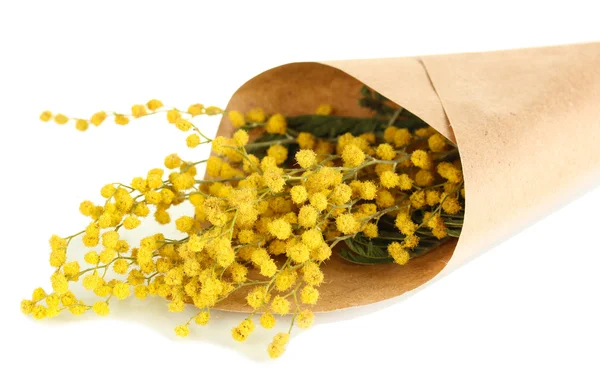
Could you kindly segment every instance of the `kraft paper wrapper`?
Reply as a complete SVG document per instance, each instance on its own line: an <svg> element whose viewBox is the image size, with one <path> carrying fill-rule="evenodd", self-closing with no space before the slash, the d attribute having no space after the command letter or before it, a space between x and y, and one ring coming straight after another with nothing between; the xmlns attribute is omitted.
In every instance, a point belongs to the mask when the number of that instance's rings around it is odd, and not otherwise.
<svg viewBox="0 0 600 383"><path fill-rule="evenodd" d="M464 227L460 237L403 266L393 264L365 266L352 264L335 255L323 266L326 281L320 288L320 298L313 311L328 311L373 303L403 294L447 273L547 214L598 182L600 178L600 43L584 44L504 51L433 56L287 64L264 72L245 83L232 97L226 109L246 111L253 107L263 107L268 113L279 112L289 115L312 113L320 103L332 104L337 115L360 116L369 114L356 103L363 83L415 114L458 145L462 161L466 192ZM244 300L244 291L238 291L218 308L233 311L250 311ZM218 134L229 136L234 130L225 117L221 123Z"/></svg>

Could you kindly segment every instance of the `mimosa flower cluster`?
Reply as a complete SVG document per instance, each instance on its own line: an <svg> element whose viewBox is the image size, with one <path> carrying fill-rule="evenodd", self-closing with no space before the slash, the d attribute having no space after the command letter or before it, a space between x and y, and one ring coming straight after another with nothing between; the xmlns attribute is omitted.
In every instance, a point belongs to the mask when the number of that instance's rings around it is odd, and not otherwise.
<svg viewBox="0 0 600 383"><path fill-rule="evenodd" d="M321 267L347 241L357 238L378 239L386 221L396 233L385 249L398 268L409 262L424 239L442 241L456 232L456 219L464 208L464 192L461 166L456 147L429 126L412 130L391 125L381 132L368 132L356 136L346 133L334 138L324 138L288 128L286 116L278 113L269 114L259 108L241 112L194 104L185 111L164 107L160 100L151 100L145 104L133 105L130 114L111 113L115 124L125 125L138 118L164 112L168 122L188 134L186 141L190 148L209 143L215 156L199 161L187 161L174 154L166 156L163 167L154 168L126 183L108 183L99 190L100 202L82 201L79 212L89 218L89 224L79 233L68 236L53 235L50 239L51 290L35 289L31 297L22 301L21 310L37 319L54 317L66 311L78 316L90 310L101 316L108 315L116 299L162 297L170 312L182 312L187 305L195 305L197 312L175 328L175 334L184 337L189 334L193 323L204 326L210 323L212 310L238 290L243 291L252 312L230 332L234 340L244 342L260 326L270 330L283 315L291 318L288 332L275 334L266 351L275 359L285 351L293 327L309 328L315 319L311 308L319 302L321 284L327 279ZM201 132L193 120L199 115L224 115L236 129L232 137L209 138ZM174 223L182 238L169 238L161 233L146 235L136 244L123 239L123 232L134 230L147 218L162 224ZM99 112L88 118L72 118L47 111L40 115L41 120L65 124L72 120L80 131L105 123L110 113ZM88 249L81 261L73 260L69 244L80 240ZM278 138L270 141L250 142L248 131L256 130ZM85 299L75 296L70 287L78 281L91 292ZM169 209L183 203L190 203L189 214L175 217ZM333 111L330 105L319 105L314 115L330 116ZM197 165L206 164L206 176L197 173Z"/></svg>

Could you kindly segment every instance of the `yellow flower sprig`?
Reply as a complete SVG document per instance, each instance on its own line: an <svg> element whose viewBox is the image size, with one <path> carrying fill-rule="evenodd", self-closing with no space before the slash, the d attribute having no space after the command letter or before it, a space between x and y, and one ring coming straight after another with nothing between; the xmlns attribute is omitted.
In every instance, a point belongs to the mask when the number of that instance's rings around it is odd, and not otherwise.
<svg viewBox="0 0 600 383"><path fill-rule="evenodd" d="M300 328L309 328L315 319L310 307L318 303L321 285L326 277L321 266L332 256L335 245L363 236L373 241L380 238L380 229L395 230L397 239L388 243L387 254L397 265L407 264L422 238L442 240L454 232L445 223L463 209L464 191L460 164L455 147L430 127L414 131L390 126L380 135L366 133L356 137L348 133L338 137L335 143L303 131L289 134L285 117L277 113L270 115L258 108L246 112L228 111L227 116L238 130L230 137L207 138L188 117L225 113L221 109L194 104L184 113L172 108L164 108L162 102L152 99L145 105L133 105L130 114L113 113L115 124L127 124L129 120L166 111L168 122L185 132L194 131L186 140L189 147L210 143L215 156L198 161L184 161L175 153L164 159L164 169L155 168L127 183L110 183L101 188L102 203L82 201L79 211L91 220L84 230L68 237L52 236L50 240L50 264L54 269L51 279L52 292L38 288L21 305L21 310L37 319L53 317L66 310L78 316L90 310L101 316L109 314L112 302L133 296L142 300L152 295L165 298L169 312L182 312L188 303L199 310L185 322L174 329L177 336L188 336L191 322L204 326L210 322L210 311L242 288L252 313L232 330L232 339L244 342L255 330L255 315L264 329L273 329L277 316L292 315L288 332L276 334L266 350L274 359L284 352L294 325ZM160 233L144 237L135 245L122 238L123 230L134 231L151 215L157 223L167 224L173 221L182 238L169 238ZM97 113L88 120L70 118L45 112L39 118L63 124L74 119L79 130L85 130L89 124L100 125L108 115L104 112ZM263 127L267 133L286 137L272 142L249 143L249 134L243 128ZM83 265L67 257L70 243L77 238L90 250L83 256ZM70 284L78 281L98 299L87 304L72 293ZM172 218L170 208L185 202L190 203L190 214ZM292 155L295 165L289 167L289 143L297 143L301 149ZM206 163L208 179L198 177L196 165ZM329 105L320 105L315 114L328 115L333 111ZM259 158L251 150L268 146L265 155Z"/></svg>
<svg viewBox="0 0 600 383"><path fill-rule="evenodd" d="M152 99L146 103L133 105L130 113L124 113L100 111L94 114L89 118L81 118L69 117L61 113L54 114L50 111L45 111L40 114L40 120L46 122L53 121L60 125L66 124L70 121L74 121L76 129L80 131L86 131L90 125L99 126L104 123L107 118L112 115L114 123L118 125L127 125L134 119L162 113L166 114L167 121L171 124L176 124L181 120L181 125L180 129L185 131L190 129L190 125L186 129L185 118L191 118L202 115L212 116L224 114L221 108L214 106L205 106L199 103L190 105L186 111L171 107L165 107L160 100Z"/></svg>

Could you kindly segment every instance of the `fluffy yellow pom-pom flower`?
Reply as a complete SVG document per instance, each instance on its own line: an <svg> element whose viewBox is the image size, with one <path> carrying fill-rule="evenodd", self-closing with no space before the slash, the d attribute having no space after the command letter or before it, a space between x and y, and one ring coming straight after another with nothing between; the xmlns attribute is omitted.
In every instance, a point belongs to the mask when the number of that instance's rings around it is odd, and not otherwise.
<svg viewBox="0 0 600 383"><path fill-rule="evenodd" d="M275 318L270 312L267 312L260 316L260 323L262 327L266 329L270 329L274 327L276 323L276 319Z"/></svg>
<svg viewBox="0 0 600 383"><path fill-rule="evenodd" d="M296 141L300 147L300 149L312 149L314 148L316 143L315 138L312 134L305 132L299 132L298 137L297 136Z"/></svg>
<svg viewBox="0 0 600 383"><path fill-rule="evenodd" d="M253 332L255 327L252 319L248 318L241 322L238 326L232 329L232 336L234 340L241 342L245 341L249 335Z"/></svg>
<svg viewBox="0 0 600 383"><path fill-rule="evenodd" d="M188 325L177 325L174 330L176 335L180 337L186 337L188 336L190 332L189 327Z"/></svg>
<svg viewBox="0 0 600 383"><path fill-rule="evenodd" d="M365 159L365 154L358 146L350 144L344 147L342 154L342 158L344 162L344 167L357 167L363 163Z"/></svg>
<svg viewBox="0 0 600 383"><path fill-rule="evenodd" d="M314 227L316 223L318 216L318 211L314 207L309 205L304 205L306 206L302 206L298 214L298 222L302 227L309 228Z"/></svg>
<svg viewBox="0 0 600 383"><path fill-rule="evenodd" d="M400 230L402 234L406 235L410 235L414 234L418 226L418 225L413 222L410 217L406 212L402 212L397 215L395 222L396 227Z"/></svg>
<svg viewBox="0 0 600 383"><path fill-rule="evenodd" d="M152 99L146 103L147 108L152 111L155 111L163 106L163 104L160 100L154 99Z"/></svg>
<svg viewBox="0 0 600 383"><path fill-rule="evenodd" d="M295 157L297 162L300 167L307 169L313 167L316 163L317 154L312 150L308 149L304 149L297 152Z"/></svg>
<svg viewBox="0 0 600 383"><path fill-rule="evenodd" d="M453 183L460 183L462 180L462 172L452 164L447 162L443 162L437 165L437 169L438 173L449 181Z"/></svg>
<svg viewBox="0 0 600 383"><path fill-rule="evenodd" d="M76 122L76 129L83 132L84 131L85 131L88 129L89 125L88 121L82 119L78 119Z"/></svg>
<svg viewBox="0 0 600 383"><path fill-rule="evenodd" d="M328 205L327 197L322 193L316 193L309 197L310 204L319 211L322 211L326 209Z"/></svg>
<svg viewBox="0 0 600 383"><path fill-rule="evenodd" d="M392 242L388 247L388 252L392 257L397 264L401 265L405 265L410 259L410 255L407 250L403 248L401 244L397 242Z"/></svg>
<svg viewBox="0 0 600 383"><path fill-rule="evenodd" d="M409 129L403 128L401 129L397 129L394 134L393 142L396 147L400 147L408 145L411 141L412 140L412 136L408 130Z"/></svg>
<svg viewBox="0 0 600 383"><path fill-rule="evenodd" d="M399 176L399 180L398 185L401 190L408 190L412 189L413 184L413 180L406 174L402 174Z"/></svg>
<svg viewBox="0 0 600 383"><path fill-rule="evenodd" d="M204 105L202 104L196 103L198 104L193 104L188 107L187 112L193 117L200 115L204 112Z"/></svg>
<svg viewBox="0 0 600 383"><path fill-rule="evenodd" d="M303 310L298 314L297 319L296 318L298 327L305 329L311 327L314 321L314 313L309 310Z"/></svg>
<svg viewBox="0 0 600 383"><path fill-rule="evenodd" d="M252 109L246 113L246 120L252 123L261 123L265 121L266 120L266 116L264 110L261 108L255 108L253 109Z"/></svg>
<svg viewBox="0 0 600 383"><path fill-rule="evenodd" d="M445 150L447 145L447 141L446 140L441 134L437 133L434 134L428 138L428 145L432 152L441 152Z"/></svg>
<svg viewBox="0 0 600 383"><path fill-rule="evenodd" d="M98 126L107 118L107 116L106 112L102 111L95 113L90 119L90 121L93 125Z"/></svg>
<svg viewBox="0 0 600 383"><path fill-rule="evenodd" d="M207 324L209 324L208 323L210 319L210 314L208 311L204 311L202 312L196 316L195 321L195 323L203 326Z"/></svg>
<svg viewBox="0 0 600 383"><path fill-rule="evenodd" d="M136 118L143 117L141 116L147 115L147 111L144 105L140 104L136 104L131 107L132 115Z"/></svg>
<svg viewBox="0 0 600 383"><path fill-rule="evenodd" d="M319 291L314 287L309 285L304 287L301 291L300 298L302 303L309 304L313 305L317 303L319 296Z"/></svg>
<svg viewBox="0 0 600 383"><path fill-rule="evenodd" d="M388 189L393 188L399 185L401 180L399 175L390 170L386 171L384 171L380 176L380 182L383 187L388 188Z"/></svg>
<svg viewBox="0 0 600 383"><path fill-rule="evenodd" d="M40 118L41 121L48 122L52 117L52 113L49 111L45 111L41 113L39 118Z"/></svg>
<svg viewBox="0 0 600 383"><path fill-rule="evenodd" d="M417 150L412 153L411 158L411 162L416 166L422 169L429 170L432 166L432 162L431 158L429 154L423 150Z"/></svg>
<svg viewBox="0 0 600 383"><path fill-rule="evenodd" d="M278 219L269 223L268 227L271 234L277 238L283 240L287 239L291 235L292 229L290 223L289 223L282 219Z"/></svg>
<svg viewBox="0 0 600 383"><path fill-rule="evenodd" d="M277 314L284 315L289 313L290 309L290 303L287 299L280 296L276 296L272 301L270 306L272 311Z"/></svg>
<svg viewBox="0 0 600 383"><path fill-rule="evenodd" d="M312 228L314 229L306 230L301 236L302 242L311 250L318 248L323 242L323 235L321 231L316 228Z"/></svg>
<svg viewBox="0 0 600 383"><path fill-rule="evenodd" d="M108 303L104 301L97 301L93 306L93 310L97 315L101 316L105 316L109 314L110 310Z"/></svg>
<svg viewBox="0 0 600 383"><path fill-rule="evenodd" d="M386 143L382 143L384 144L380 144L377 148L376 153L379 158L383 160L391 160L395 158L396 154L396 152L394 148L390 145Z"/></svg>
<svg viewBox="0 0 600 383"><path fill-rule="evenodd" d="M233 139L235 143L238 147L242 147L246 145L247 144L249 140L249 136L247 132L243 130L239 130L234 133L233 138Z"/></svg>
<svg viewBox="0 0 600 383"><path fill-rule="evenodd" d="M420 169L415 175L415 184L420 187L424 187L433 185L434 177L431 171Z"/></svg>
<svg viewBox="0 0 600 383"><path fill-rule="evenodd" d="M359 232L360 224L352 214L345 213L341 215L336 218L336 226L338 230L345 234L353 234Z"/></svg>
<svg viewBox="0 0 600 383"><path fill-rule="evenodd" d="M54 116L54 121L58 124L66 124L68 121L69 120L68 117L63 114L58 114Z"/></svg>
<svg viewBox="0 0 600 383"><path fill-rule="evenodd" d="M324 278L324 275L320 268L318 264L312 262L308 262L304 264L302 270L303 276L303 280L309 285L313 286L317 286L321 284Z"/></svg>
<svg viewBox="0 0 600 383"><path fill-rule="evenodd" d="M268 120L266 124L266 128L265 128L268 133L275 134L285 134L287 127L287 123L285 117L281 114L273 114Z"/></svg>
<svg viewBox="0 0 600 383"><path fill-rule="evenodd" d="M332 109L331 105L327 104L322 104L318 106L315 112L316 115L329 115L332 113Z"/></svg>
<svg viewBox="0 0 600 383"><path fill-rule="evenodd" d="M296 185L291 188L290 193L293 202L297 204L301 204L305 202L308 198L308 193L305 187L301 185Z"/></svg>
<svg viewBox="0 0 600 383"><path fill-rule="evenodd" d="M275 158L277 166L278 165L279 165L286 161L286 160L288 156L288 152L287 148L281 145L274 145L269 147L267 151L267 155L271 157Z"/></svg>
<svg viewBox="0 0 600 383"><path fill-rule="evenodd" d="M294 263L299 264L306 262L310 257L310 251L308 247L303 243L297 243L289 246L286 250L286 254Z"/></svg>
<svg viewBox="0 0 600 383"><path fill-rule="evenodd" d="M172 124L175 124L181 117L181 113L176 109L172 109L167 112L167 121Z"/></svg>
<svg viewBox="0 0 600 383"><path fill-rule="evenodd" d="M289 333L278 333L273 339L272 343L270 343L267 349L269 356L274 359L280 357L285 351L285 347L289 341Z"/></svg>
<svg viewBox="0 0 600 383"><path fill-rule="evenodd" d="M246 124L244 116L241 112L237 111L233 110L235 111L231 111L228 113L228 117L234 127L235 128L239 128L245 125Z"/></svg>
<svg viewBox="0 0 600 383"><path fill-rule="evenodd" d="M175 123L176 127L180 130L185 132L190 130L192 128L193 124L189 121L185 119L181 118L179 118Z"/></svg>
<svg viewBox="0 0 600 383"><path fill-rule="evenodd" d="M124 282L116 282L113 288L113 294L116 298L121 300L127 298L130 294L130 285Z"/></svg>
<svg viewBox="0 0 600 383"><path fill-rule="evenodd" d="M114 121L116 124L121 125L127 125L130 121L128 117L124 115L120 114L115 114Z"/></svg>

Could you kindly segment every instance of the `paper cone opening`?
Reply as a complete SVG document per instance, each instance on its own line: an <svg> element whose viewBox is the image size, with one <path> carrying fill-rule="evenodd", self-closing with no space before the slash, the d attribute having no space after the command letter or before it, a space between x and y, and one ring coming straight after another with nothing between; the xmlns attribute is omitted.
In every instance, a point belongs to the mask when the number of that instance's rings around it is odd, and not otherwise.
<svg viewBox="0 0 600 383"><path fill-rule="evenodd" d="M341 70L328 65L317 63L293 63L274 68L259 75L247 82L235 92L227 106L228 110L247 111L256 107L263 108L266 113L282 113L288 116L312 114L319 104L331 104L336 115L342 116L365 117L372 116L372 111L359 106L360 91L363 85L379 90L358 80ZM394 297L414 289L432 279L445 267L452 256L457 243L457 239L450 239L439 247L423 256L415 258L403 266L395 264L375 265L359 265L351 263L335 254L321 267L326 279L319 289L320 297L312 311L318 312L329 311L373 303ZM425 80L422 84L427 91L427 96L419 97L414 93L416 84L411 85L411 95L418 97L418 101L411 104L418 110L413 110L405 105L400 105L416 115L437 129L433 123L443 121L441 132L453 141L454 137L448 127L444 113L434 92L430 85L421 65L417 61L407 63L406 70L416 71L412 77L417 82ZM253 310L246 304L245 297L247 291L241 289L218 305L219 309L244 312ZM223 118L217 134L230 137L235 130L227 118ZM427 105L427 99L431 99L434 105ZM422 118L419 111L429 116Z"/></svg>

